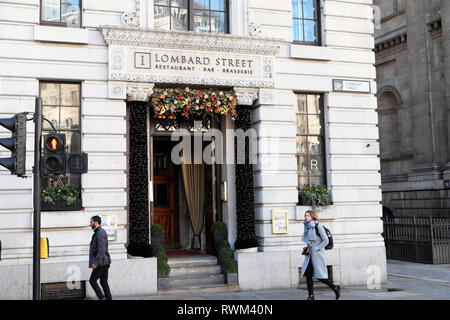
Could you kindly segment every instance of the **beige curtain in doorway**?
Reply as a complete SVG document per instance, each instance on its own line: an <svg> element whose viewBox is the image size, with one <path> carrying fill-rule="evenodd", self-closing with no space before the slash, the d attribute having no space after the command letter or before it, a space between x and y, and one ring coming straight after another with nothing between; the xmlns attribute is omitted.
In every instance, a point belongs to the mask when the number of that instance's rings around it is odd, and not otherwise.
<svg viewBox="0 0 450 320"><path fill-rule="evenodd" d="M200 238L203 227L204 215L204 198L205 194L204 177L204 164L193 164L195 163L186 164L182 161L182 169L184 184L191 223L193 229L194 235L192 242L192 249L201 249L201 242Z"/></svg>

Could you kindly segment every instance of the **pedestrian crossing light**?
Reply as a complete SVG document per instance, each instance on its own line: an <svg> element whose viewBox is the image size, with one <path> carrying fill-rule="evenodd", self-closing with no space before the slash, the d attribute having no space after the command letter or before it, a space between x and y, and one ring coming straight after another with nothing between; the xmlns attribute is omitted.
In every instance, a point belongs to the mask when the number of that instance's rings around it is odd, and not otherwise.
<svg viewBox="0 0 450 320"><path fill-rule="evenodd" d="M12 155L8 158L0 158L0 165L11 171L11 175L24 176L26 172L26 113L20 113L11 118L0 118L0 125L13 133L10 138L0 138L0 145L1 145L11 151Z"/></svg>
<svg viewBox="0 0 450 320"><path fill-rule="evenodd" d="M66 173L66 169L65 138L65 134L60 134L52 133L44 136L44 156L42 161L43 165L42 171L43 175L48 175L52 174L57 175Z"/></svg>

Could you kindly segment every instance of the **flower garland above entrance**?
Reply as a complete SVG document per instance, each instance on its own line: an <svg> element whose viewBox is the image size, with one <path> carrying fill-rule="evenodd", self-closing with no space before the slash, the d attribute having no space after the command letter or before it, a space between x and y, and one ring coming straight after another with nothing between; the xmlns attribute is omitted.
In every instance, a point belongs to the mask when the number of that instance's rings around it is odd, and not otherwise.
<svg viewBox="0 0 450 320"><path fill-rule="evenodd" d="M188 88L182 89L171 88L165 89L154 89L151 99L156 118L163 118L175 119L177 113L188 119L191 117L201 117L205 115L225 115L230 113L233 121L237 114L236 110L237 102L237 96L233 90L227 91L219 91L211 89L207 90L202 90L192 89Z"/></svg>

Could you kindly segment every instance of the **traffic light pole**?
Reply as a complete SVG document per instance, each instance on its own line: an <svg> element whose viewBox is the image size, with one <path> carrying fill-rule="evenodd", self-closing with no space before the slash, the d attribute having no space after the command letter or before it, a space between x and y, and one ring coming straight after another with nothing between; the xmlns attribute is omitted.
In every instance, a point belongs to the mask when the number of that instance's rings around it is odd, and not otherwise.
<svg viewBox="0 0 450 320"><path fill-rule="evenodd" d="M34 185L33 206L34 204L33 223L33 300L41 300L40 271L40 235L41 215L40 217L41 209L41 191L40 167L41 151L40 153L41 145L42 119L41 98L36 98L35 105L34 124L35 122L35 136L34 159L34 165L33 169L34 179L33 178Z"/></svg>

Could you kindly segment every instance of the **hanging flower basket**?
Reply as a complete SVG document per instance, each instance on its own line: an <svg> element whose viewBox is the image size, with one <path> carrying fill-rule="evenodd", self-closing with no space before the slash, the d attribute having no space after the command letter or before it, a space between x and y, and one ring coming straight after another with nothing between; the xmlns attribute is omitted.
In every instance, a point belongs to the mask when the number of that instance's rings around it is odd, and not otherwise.
<svg viewBox="0 0 450 320"><path fill-rule="evenodd" d="M75 187L71 185L66 185L63 187L56 186L52 187L48 187L43 190L41 194L41 209L44 211L53 211L80 210L82 207L81 202L80 191Z"/></svg>
<svg viewBox="0 0 450 320"><path fill-rule="evenodd" d="M202 90L192 89L188 88L182 89L173 88L163 89L155 89L151 97L154 113L156 118L161 118L176 119L176 115L179 114L187 119L194 118L199 118L205 115L225 115L230 113L233 121L237 114L236 110L237 102L237 96L233 90L227 91L219 91L211 89L207 90Z"/></svg>

